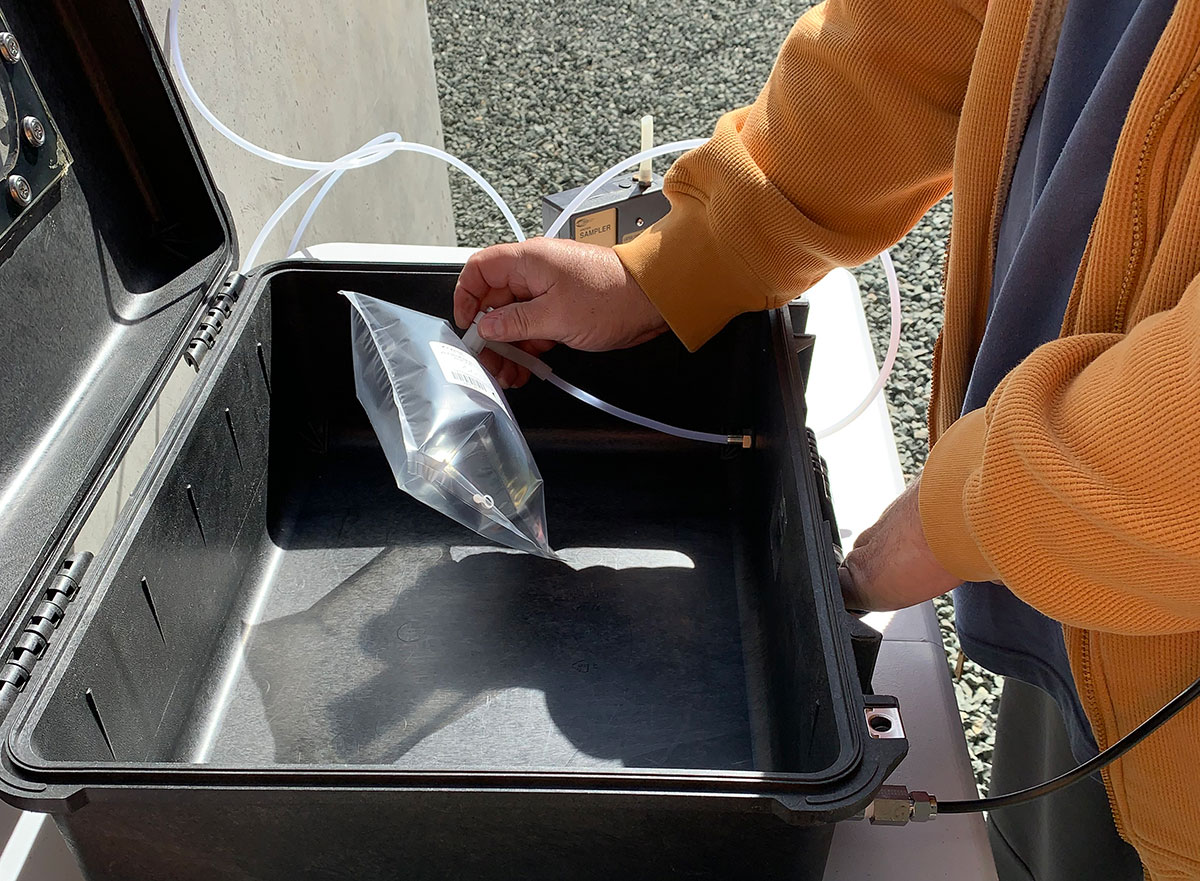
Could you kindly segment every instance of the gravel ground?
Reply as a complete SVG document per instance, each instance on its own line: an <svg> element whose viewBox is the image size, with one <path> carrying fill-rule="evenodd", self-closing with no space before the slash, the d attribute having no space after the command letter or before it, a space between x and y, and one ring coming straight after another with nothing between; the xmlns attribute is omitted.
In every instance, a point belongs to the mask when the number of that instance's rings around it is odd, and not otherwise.
<svg viewBox="0 0 1200 881"><path fill-rule="evenodd" d="M751 102L768 75L777 50L794 20L812 4L774 0L712 0L704 5L675 0L616 0L608 4L535 3L530 0L428 0L446 148L480 170L508 200L526 231L540 230L540 196L587 182L616 159L638 150L638 121L645 112L655 114L658 142L707 135L721 112ZM941 321L941 272L951 205L946 199L893 252L905 298L905 325L897 366L887 390L905 476L914 476L923 464L927 445L925 414L933 346ZM968 660L955 686L977 780L986 789L1000 682ZM493 205L459 175L450 178L460 245L484 245L512 238ZM882 271L872 263L857 272L880 358L886 347L888 307ZM950 667L955 668L959 651L948 600L937 605Z"/></svg>

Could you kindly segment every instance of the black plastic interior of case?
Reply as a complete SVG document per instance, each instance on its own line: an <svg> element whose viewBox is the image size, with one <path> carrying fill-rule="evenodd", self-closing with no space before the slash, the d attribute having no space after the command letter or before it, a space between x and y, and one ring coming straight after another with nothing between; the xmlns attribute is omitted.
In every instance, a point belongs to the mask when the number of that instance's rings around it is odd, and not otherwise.
<svg viewBox="0 0 1200 881"><path fill-rule="evenodd" d="M179 110L165 86L165 74L132 4L123 0L48 0L39 3L7 2L3 11L74 162L67 174L0 244L0 349L5 380L0 386L0 604L5 622L16 614L25 593L103 470L118 440L193 321L206 291L230 259L230 231Z"/></svg>
<svg viewBox="0 0 1200 881"><path fill-rule="evenodd" d="M541 560L492 546L398 490L353 390L345 287L434 313L447 313L455 275L282 269L238 307L254 310L228 353L205 363L203 400L139 509L86 613L18 737L33 765L83 765L208 762L251 769L289 764L381 766L410 769L673 768L821 772L846 756L848 703L833 626L819 606L832 570L810 552L823 539L794 470L806 458L802 431L791 441L782 415L803 401L783 401L768 315L743 316L695 357L670 339L602 356L559 351L549 355L561 375L620 405L689 427L726 432L755 428L760 442L754 451L703 446L627 427L540 384L509 395L544 477L551 541L574 565Z"/></svg>

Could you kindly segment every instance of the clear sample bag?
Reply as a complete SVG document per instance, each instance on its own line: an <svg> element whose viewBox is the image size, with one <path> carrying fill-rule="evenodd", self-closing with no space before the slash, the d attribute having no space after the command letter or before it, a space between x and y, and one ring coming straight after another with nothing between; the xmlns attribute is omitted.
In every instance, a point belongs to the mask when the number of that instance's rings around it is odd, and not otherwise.
<svg viewBox="0 0 1200 881"><path fill-rule="evenodd" d="M354 292L342 291L351 303L351 333L357 396L367 413L400 489L490 540L547 558L556 558L547 540L542 478L522 434L497 384L444 320Z"/></svg>

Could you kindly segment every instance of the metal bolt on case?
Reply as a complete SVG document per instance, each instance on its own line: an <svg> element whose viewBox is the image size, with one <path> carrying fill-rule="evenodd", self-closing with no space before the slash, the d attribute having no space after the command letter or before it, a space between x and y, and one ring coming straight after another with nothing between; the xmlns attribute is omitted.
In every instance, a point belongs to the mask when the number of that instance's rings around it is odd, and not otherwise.
<svg viewBox="0 0 1200 881"><path fill-rule="evenodd" d="M30 146L39 147L43 146L46 140L46 134L45 129L40 120L33 116L26 116L22 121L22 129L25 139Z"/></svg>
<svg viewBox="0 0 1200 881"><path fill-rule="evenodd" d="M21 60L21 51L19 43L16 37L11 32L0 32L0 55L6 63L14 64Z"/></svg>
<svg viewBox="0 0 1200 881"><path fill-rule="evenodd" d="M16 204L23 208L29 206L33 200L33 193L30 185L26 178L18 174L11 174L7 180L7 188L10 196Z"/></svg>

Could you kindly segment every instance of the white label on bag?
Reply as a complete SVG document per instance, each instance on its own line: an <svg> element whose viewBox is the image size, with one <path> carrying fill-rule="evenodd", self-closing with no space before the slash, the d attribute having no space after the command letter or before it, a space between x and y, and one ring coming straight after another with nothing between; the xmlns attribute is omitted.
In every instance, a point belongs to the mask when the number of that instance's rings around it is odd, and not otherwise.
<svg viewBox="0 0 1200 881"><path fill-rule="evenodd" d="M446 380L452 383L483 393L503 407L504 403L482 365L470 354L440 341L431 341L430 346Z"/></svg>

